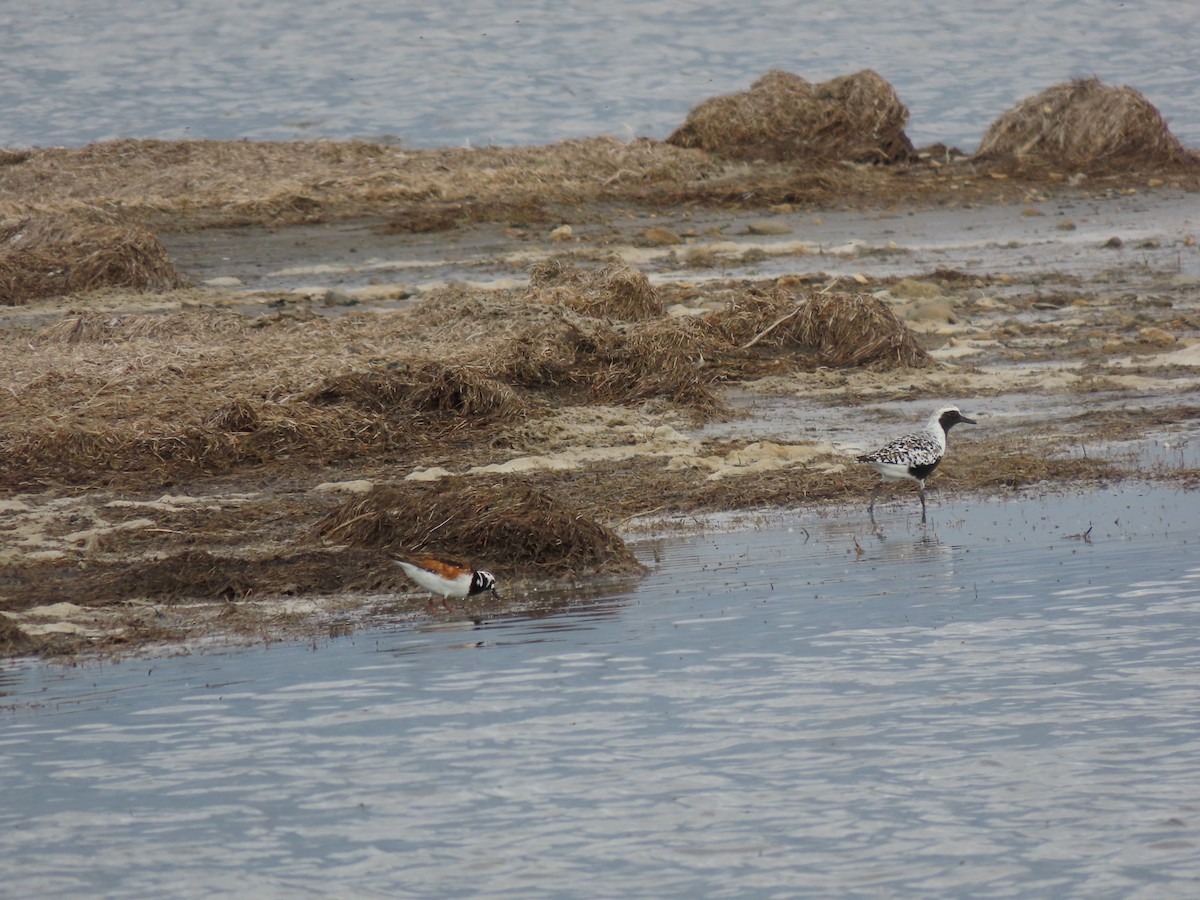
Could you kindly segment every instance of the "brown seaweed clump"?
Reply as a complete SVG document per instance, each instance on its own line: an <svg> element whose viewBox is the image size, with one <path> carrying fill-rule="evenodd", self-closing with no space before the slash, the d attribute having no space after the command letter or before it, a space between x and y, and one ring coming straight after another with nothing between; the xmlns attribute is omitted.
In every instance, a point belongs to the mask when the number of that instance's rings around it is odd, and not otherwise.
<svg viewBox="0 0 1200 900"><path fill-rule="evenodd" d="M315 460L338 460L385 452L421 453L420 447L486 443L506 424L526 416L537 407L522 391L489 376L480 366L450 365L415 354L366 362L354 346L358 340L382 345L394 334L386 320L372 317L363 321L265 324L257 329L235 314L186 312L163 315L68 314L29 338L12 335L0 346L0 357L15 388L0 398L0 483L124 481L159 484L186 474L218 473L253 465L304 466Z"/></svg>
<svg viewBox="0 0 1200 900"><path fill-rule="evenodd" d="M365 410L381 413L412 413L439 416L467 417L477 421L510 421L527 414L527 403L512 388L473 367L447 365L433 360L389 368L376 367L363 371L350 371L328 376L302 395L302 399L315 403L349 402Z"/></svg>
<svg viewBox="0 0 1200 900"><path fill-rule="evenodd" d="M180 286L184 283L158 238L142 228L92 222L64 217L23 218L0 225L0 304L16 306L37 298L110 287L123 287L144 290L164 290Z"/></svg>
<svg viewBox="0 0 1200 900"><path fill-rule="evenodd" d="M882 300L866 294L818 293L810 297L801 307L795 326L799 340L817 354L821 365L839 368L872 365L903 367L924 367L934 365L934 361L920 345L911 330L906 327Z"/></svg>
<svg viewBox="0 0 1200 900"><path fill-rule="evenodd" d="M452 477L431 484L409 483L376 486L366 495L350 499L318 521L315 529L327 543L400 552L421 551L463 556L478 565L502 571L532 568L561 575L640 570L641 565L616 532L580 511L577 506L510 479L489 483L481 478Z"/></svg>
<svg viewBox="0 0 1200 900"><path fill-rule="evenodd" d="M904 130L909 112L889 83L871 69L814 84L795 74L772 69L754 83L749 91L707 99L692 109L685 121L666 141L682 148L698 148L730 158L783 161L854 162L893 162L908 158L915 151Z"/></svg>
<svg viewBox="0 0 1200 900"><path fill-rule="evenodd" d="M91 311L76 312L71 311L56 322L40 330L35 339L36 344L129 343L144 339L167 341L173 338L204 336L216 339L218 335L244 336L247 332L244 316L234 313L187 311L167 315L132 313L125 314Z"/></svg>
<svg viewBox="0 0 1200 900"><path fill-rule="evenodd" d="M726 405L711 388L727 363L729 349L696 323L685 319L664 318L640 323L622 332L613 332L611 340L594 355L590 369L591 399L605 403L636 403L655 398L665 398L701 416L723 413Z"/></svg>
<svg viewBox="0 0 1200 900"><path fill-rule="evenodd" d="M595 272L580 272L573 267L549 264L535 270L533 284L525 298L488 298L475 295L437 295L423 302L406 317L413 333L486 334L486 340L472 342L460 351L492 379L541 398L580 403L635 404L659 397L702 415L721 410L721 403L708 387L720 374L714 366L728 348L702 327L662 315L662 301L641 271L624 265L610 266Z"/></svg>
<svg viewBox="0 0 1200 900"><path fill-rule="evenodd" d="M1136 166L1197 165L1200 157L1185 148L1169 130L1159 111L1139 91L1127 86L1117 88L1105 85L1094 77L1058 84L1020 102L993 122L986 131L976 155L980 158L1037 164L1089 171Z"/></svg>
<svg viewBox="0 0 1200 900"><path fill-rule="evenodd" d="M551 258L530 267L530 296L540 302L560 304L589 317L633 321L660 317L666 312L664 304L644 273L624 263L613 264L594 271L582 269Z"/></svg>
<svg viewBox="0 0 1200 900"><path fill-rule="evenodd" d="M912 331L903 324L883 301L869 295L825 292L818 292L798 299L786 290L777 288L769 292L752 290L735 299L724 309L713 312L706 320L707 326L744 352L753 348L770 353L802 353L812 357L804 361L808 366L852 367L869 365L907 367L933 366L933 361L920 345Z"/></svg>
<svg viewBox="0 0 1200 900"><path fill-rule="evenodd" d="M36 642L20 628L18 624L0 613L0 657L18 656L32 652L36 647Z"/></svg>
<svg viewBox="0 0 1200 900"><path fill-rule="evenodd" d="M759 352L793 352L800 349L800 340L796 328L796 320L803 302L786 289L778 287L768 290L751 287L731 297L725 306L712 312L702 320L705 327L730 345L744 351L757 348Z"/></svg>
<svg viewBox="0 0 1200 900"><path fill-rule="evenodd" d="M88 597L90 605L119 602L135 598L144 598L167 603L190 599L235 601L244 598L294 595L300 593L328 593L353 589L372 589L383 581L372 554L358 550L332 552L326 549L289 549L252 557L193 548L155 559L141 558L95 562L86 571L73 573L67 591ZM231 607L226 614L237 614Z"/></svg>

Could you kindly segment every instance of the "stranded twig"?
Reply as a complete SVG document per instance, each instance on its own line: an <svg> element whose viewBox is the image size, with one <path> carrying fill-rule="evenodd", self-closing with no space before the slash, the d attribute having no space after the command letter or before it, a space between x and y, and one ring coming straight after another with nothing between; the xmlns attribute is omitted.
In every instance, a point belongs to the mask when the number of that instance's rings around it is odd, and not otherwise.
<svg viewBox="0 0 1200 900"><path fill-rule="evenodd" d="M773 330L784 322L800 313L804 307L802 305L776 320L756 335L748 342L742 345L740 349L745 350L749 349L766 336Z"/></svg>

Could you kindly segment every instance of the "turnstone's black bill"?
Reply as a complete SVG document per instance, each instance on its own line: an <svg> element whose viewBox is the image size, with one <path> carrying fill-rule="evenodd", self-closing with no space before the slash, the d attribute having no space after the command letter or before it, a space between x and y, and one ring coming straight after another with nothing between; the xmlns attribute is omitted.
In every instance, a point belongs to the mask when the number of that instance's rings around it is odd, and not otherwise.
<svg viewBox="0 0 1200 900"><path fill-rule="evenodd" d="M496 578L488 571L474 569L456 561L429 556L393 559L413 581L433 594L442 596L444 607L449 610L448 598L460 599L489 591L497 599L502 599L496 589ZM435 611L434 599L432 595L428 602L429 611Z"/></svg>
<svg viewBox="0 0 1200 900"><path fill-rule="evenodd" d="M956 423L977 424L974 420L963 415L957 407L947 406L934 412L923 430L905 435L872 452L860 455L856 459L870 465L880 474L881 479L872 492L868 508L872 521L874 502L884 482L894 480L911 480L917 484L922 508L922 522L925 521L926 506L924 488L925 479L937 468L946 453L948 432Z"/></svg>

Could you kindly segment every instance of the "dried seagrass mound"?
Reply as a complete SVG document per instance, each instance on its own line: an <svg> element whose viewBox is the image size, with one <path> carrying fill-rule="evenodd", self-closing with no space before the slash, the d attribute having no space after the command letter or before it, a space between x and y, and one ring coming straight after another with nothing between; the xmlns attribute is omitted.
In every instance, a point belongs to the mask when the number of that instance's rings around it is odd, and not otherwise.
<svg viewBox="0 0 1200 900"><path fill-rule="evenodd" d="M713 415L725 411L725 404L711 387L721 371L712 365L730 348L696 323L687 319L664 318L637 323L627 329L612 334L612 338L594 355L591 376L591 394L593 399L606 403L634 403L662 396L701 415Z"/></svg>
<svg viewBox="0 0 1200 900"><path fill-rule="evenodd" d="M189 472L225 472L248 464L304 465L304 460L352 458L393 446L411 454L427 442L442 446L451 431L483 440L496 429L527 414L533 406L522 393L473 366L449 365L420 358L359 369L359 356L346 350L346 334L368 334L381 343L393 334L384 321L372 319L362 324L328 321L297 328L284 324L255 330L233 315L184 312L167 315L68 314L29 340L5 342L0 359L23 394L0 405L0 484L47 479L76 482L96 479L158 483Z"/></svg>
<svg viewBox="0 0 1200 900"><path fill-rule="evenodd" d="M747 291L724 308L709 315L704 323L727 341L743 350L755 348L769 352L798 352L810 354L812 366L848 367L866 365L917 367L934 365L931 359L912 333L882 300L865 294L815 293L798 299L786 290L777 288L771 292Z"/></svg>
<svg viewBox="0 0 1200 900"><path fill-rule="evenodd" d="M25 218L0 225L0 304L16 306L37 298L109 287L123 287L147 290L163 290L180 286L184 283L160 241L151 233L141 228L101 223L66 217Z"/></svg>
<svg viewBox="0 0 1200 900"><path fill-rule="evenodd" d="M508 421L524 415L528 405L511 387L472 367L447 365L433 361L406 365L393 369L379 367L327 376L302 396L304 400L315 403L330 403L346 401L375 412L409 412L470 417L478 421Z"/></svg>
<svg viewBox="0 0 1200 900"><path fill-rule="evenodd" d="M769 291L752 288L740 292L731 298L725 306L714 311L702 320L704 327L731 346L747 350L751 347L772 351L794 351L801 345L796 330L796 319L802 301L786 289L776 287Z"/></svg>
<svg viewBox="0 0 1200 900"><path fill-rule="evenodd" d="M720 410L721 404L707 386L717 375L706 363L715 359L710 336L690 322L661 315L662 302L639 270L624 266L611 266L596 272L581 272L571 267L548 265L535 269L532 286L525 297L439 296L419 304L408 317L413 333L481 334L460 351L493 380L528 392L554 392L558 400L628 404L660 397L702 415Z"/></svg>
<svg viewBox="0 0 1200 900"><path fill-rule="evenodd" d="M698 148L730 158L778 160L888 162L906 159L914 149L904 130L909 112L889 83L871 69L814 84L797 75L781 70L770 70L745 92L709 98L692 109L684 123L666 141L682 148Z"/></svg>
<svg viewBox="0 0 1200 900"><path fill-rule="evenodd" d="M581 356L594 352L598 344L600 329L591 327L589 320L573 320L559 315L549 315L514 324L507 330L494 336L488 362L492 374L503 382L534 390L555 389L579 384Z"/></svg>
<svg viewBox="0 0 1200 900"><path fill-rule="evenodd" d="M140 597L168 603L188 599L236 601L241 598L304 593L330 593L356 587L371 586L376 562L368 552L356 550L340 553L309 549L282 551L259 557L215 553L201 549L190 549L159 559L137 559L93 564L74 584L94 602L99 599L114 602ZM225 614L236 615L236 608L230 606Z"/></svg>
<svg viewBox="0 0 1200 900"><path fill-rule="evenodd" d="M452 477L429 483L378 485L364 496L349 499L317 522L316 530L327 543L386 549L399 553L425 551L449 554L479 566L500 570L532 567L548 572L577 574L641 570L641 565L616 532L585 515L574 505L510 479L490 482L480 477Z"/></svg>
<svg viewBox="0 0 1200 900"><path fill-rule="evenodd" d="M909 367L934 366L934 361L920 345L913 334L882 300L869 295L830 293L813 295L802 305L795 324L798 340L818 354L821 365L836 367L874 365Z"/></svg>
<svg viewBox="0 0 1200 900"><path fill-rule="evenodd" d="M37 647L36 641L24 632L17 623L0 614L0 657L21 655L33 652Z"/></svg>
<svg viewBox="0 0 1200 900"><path fill-rule="evenodd" d="M540 302L561 304L581 314L593 317L632 321L658 317L664 315L665 307L654 287L640 270L623 263L613 264L596 271L589 271L552 259L538 263L530 268L530 298Z"/></svg>
<svg viewBox="0 0 1200 900"><path fill-rule="evenodd" d="M142 338L165 339L180 336L194 337L198 335L214 337L219 334L244 335L247 331L245 317L236 314L217 311L191 312L175 312L169 315L147 314L114 314L110 312L85 311L81 313L70 313L40 331L36 338L38 344L112 343L135 341Z"/></svg>
<svg viewBox="0 0 1200 900"><path fill-rule="evenodd" d="M1093 171L1132 166L1195 166L1200 164L1200 155L1186 149L1170 132L1159 111L1138 91L1128 86L1118 88L1105 85L1094 77L1059 84L1022 101L995 120L985 133L976 156L980 158L1063 167L1075 170Z"/></svg>

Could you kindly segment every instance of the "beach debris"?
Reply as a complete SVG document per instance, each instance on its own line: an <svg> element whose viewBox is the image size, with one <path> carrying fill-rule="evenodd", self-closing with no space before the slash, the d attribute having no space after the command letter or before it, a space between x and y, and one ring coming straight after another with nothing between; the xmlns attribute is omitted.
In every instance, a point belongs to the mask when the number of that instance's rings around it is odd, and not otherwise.
<svg viewBox="0 0 1200 900"><path fill-rule="evenodd" d="M635 556L616 532L580 511L576 505L523 483L520 479L451 476L434 482L406 482L378 485L365 495L349 498L317 522L315 528L326 544L349 544L359 548L389 551L467 554L497 560L498 570L535 569L547 573L629 572L642 570Z"/></svg>
<svg viewBox="0 0 1200 900"><path fill-rule="evenodd" d="M975 158L1058 168L1085 173L1132 166L1177 166L1200 167L1200 155L1185 148L1169 129L1158 109L1133 87L1109 87L1093 77L1058 84L1024 100L1001 115L986 130Z"/></svg>
<svg viewBox="0 0 1200 900"><path fill-rule="evenodd" d="M596 270L587 270L556 259L548 259L529 268L531 298L543 303L560 304L587 316L631 321L659 317L665 315L665 305L643 272L624 263L615 263Z"/></svg>
<svg viewBox="0 0 1200 900"><path fill-rule="evenodd" d="M159 239L144 228L68 216L25 217L0 224L0 304L16 306L38 298L116 287L150 290L163 290L182 286L184 282Z"/></svg>
<svg viewBox="0 0 1200 900"><path fill-rule="evenodd" d="M748 91L709 98L693 108L679 128L666 141L678 147L702 149L725 157L754 160L832 162L844 161L882 163L908 159L915 151L904 130L909 112L889 83L871 69L813 84L800 76L776 68L755 81Z"/></svg>

